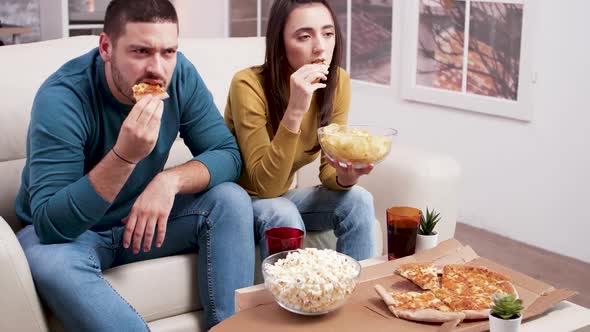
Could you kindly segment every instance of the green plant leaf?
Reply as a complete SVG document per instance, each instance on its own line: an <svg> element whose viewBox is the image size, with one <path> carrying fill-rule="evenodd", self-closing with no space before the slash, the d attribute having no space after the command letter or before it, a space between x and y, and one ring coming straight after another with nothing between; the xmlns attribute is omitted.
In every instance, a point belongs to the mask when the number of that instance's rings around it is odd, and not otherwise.
<svg viewBox="0 0 590 332"><path fill-rule="evenodd" d="M523 311L522 301L521 299L517 299L513 296L509 294L506 293L502 294L493 294L493 305L491 306L491 310L494 315L503 319L511 319L520 316L522 309Z"/></svg>
<svg viewBox="0 0 590 332"><path fill-rule="evenodd" d="M420 220L420 224L419 233L422 235L433 235L434 228L440 220L440 213L435 211L434 209L430 210L427 206L426 210L426 214L421 213Z"/></svg>

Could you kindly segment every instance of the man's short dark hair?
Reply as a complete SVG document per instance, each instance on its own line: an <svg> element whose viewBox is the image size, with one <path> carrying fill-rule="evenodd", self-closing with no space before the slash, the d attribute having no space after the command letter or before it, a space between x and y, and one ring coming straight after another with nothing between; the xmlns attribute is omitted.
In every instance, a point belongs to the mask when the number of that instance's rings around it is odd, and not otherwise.
<svg viewBox="0 0 590 332"><path fill-rule="evenodd" d="M120 36L124 34L126 23L174 23L178 24L178 18L175 8L169 0L112 0L107 7L104 23L104 31L114 43Z"/></svg>

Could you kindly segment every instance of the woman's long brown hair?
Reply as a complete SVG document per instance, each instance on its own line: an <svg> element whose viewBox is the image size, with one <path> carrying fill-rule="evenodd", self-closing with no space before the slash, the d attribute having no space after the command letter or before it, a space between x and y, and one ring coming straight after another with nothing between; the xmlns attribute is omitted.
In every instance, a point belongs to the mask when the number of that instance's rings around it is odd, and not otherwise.
<svg viewBox="0 0 590 332"><path fill-rule="evenodd" d="M318 3L323 4L329 11L334 22L335 34L335 45L332 60L329 67L329 73L325 88L316 90L316 103L318 107L318 122L320 127L330 124L334 103L334 99L338 82L338 73L342 59L342 36L338 21L330 4L325 0L275 0L270 12L266 36L266 51L262 74L264 78L264 88L273 134L277 131L288 104L289 78L290 73L283 36L285 27L289 14L298 6L303 4ZM317 152L321 148L318 144L308 152Z"/></svg>

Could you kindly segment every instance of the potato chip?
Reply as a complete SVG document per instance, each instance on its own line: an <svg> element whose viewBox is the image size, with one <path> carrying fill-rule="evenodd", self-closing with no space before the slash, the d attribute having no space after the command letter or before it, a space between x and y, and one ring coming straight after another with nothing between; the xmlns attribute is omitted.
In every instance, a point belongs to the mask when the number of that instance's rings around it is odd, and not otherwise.
<svg viewBox="0 0 590 332"><path fill-rule="evenodd" d="M344 162L350 162L354 164L368 164L377 162L383 159L390 151L392 141L392 137L395 133L394 129L389 135L374 135L367 130L356 128L349 128L346 126L335 124L331 124L318 130L320 144L325 153L333 159Z"/></svg>

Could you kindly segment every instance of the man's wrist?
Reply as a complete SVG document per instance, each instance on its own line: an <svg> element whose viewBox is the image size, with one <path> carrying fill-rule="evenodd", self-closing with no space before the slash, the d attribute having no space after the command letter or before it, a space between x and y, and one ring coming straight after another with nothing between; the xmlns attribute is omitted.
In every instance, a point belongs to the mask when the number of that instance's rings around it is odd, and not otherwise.
<svg viewBox="0 0 590 332"><path fill-rule="evenodd" d="M111 149L111 150L116 157L122 161L123 161L127 163L132 165L136 165L138 162L139 161L134 161L126 157L125 157L121 154L116 151L116 150L114 145Z"/></svg>
<svg viewBox="0 0 590 332"><path fill-rule="evenodd" d="M137 165L138 164L129 161L122 158L116 153L114 149L111 149L110 154L111 159L115 161L118 165L124 165L132 169L136 167Z"/></svg>
<svg viewBox="0 0 590 332"><path fill-rule="evenodd" d="M158 174L157 177L164 182L173 189L175 193L181 192L180 191L180 179L178 175L171 169L171 170L164 171Z"/></svg>

